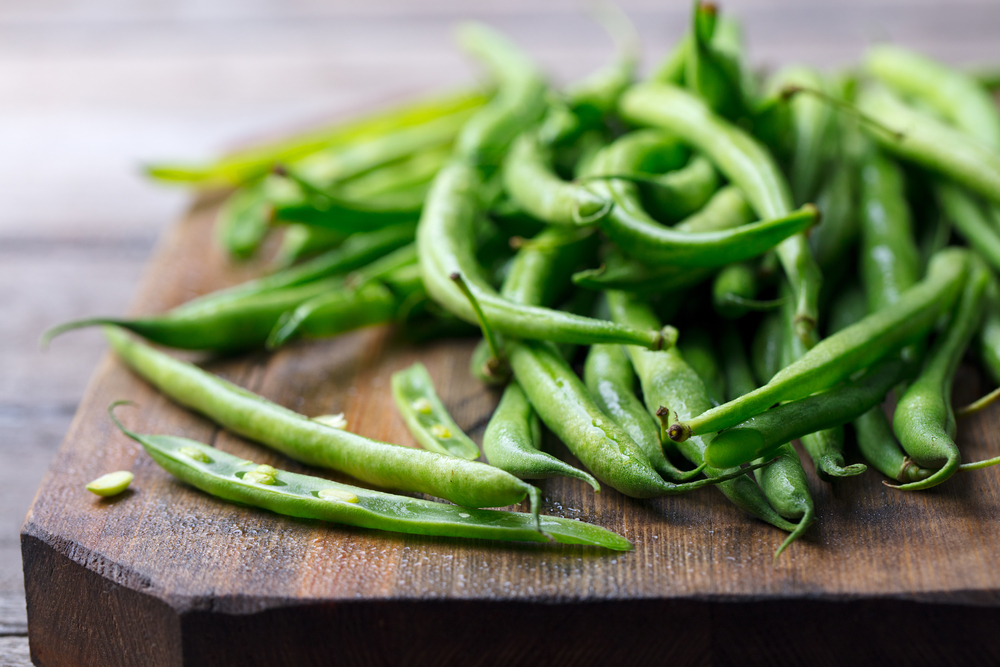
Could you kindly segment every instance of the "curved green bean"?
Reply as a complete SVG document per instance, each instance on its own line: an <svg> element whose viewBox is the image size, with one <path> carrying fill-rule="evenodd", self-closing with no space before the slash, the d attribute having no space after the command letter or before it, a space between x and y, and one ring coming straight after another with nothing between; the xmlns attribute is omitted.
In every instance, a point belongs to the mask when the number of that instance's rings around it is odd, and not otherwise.
<svg viewBox="0 0 1000 667"><path fill-rule="evenodd" d="M719 188L719 176L711 162L702 155L695 155L682 167L656 176L650 184L640 183L643 202L654 217L668 223L678 222L689 216L693 215L707 206ZM748 215L747 224L753 220ZM691 231L711 231L704 229Z"/></svg>
<svg viewBox="0 0 1000 667"><path fill-rule="evenodd" d="M418 362L405 369L393 373L391 380L392 395L398 410L411 434L426 450L474 461L480 456L479 448L455 423L438 397L432 380L425 366Z"/></svg>
<svg viewBox="0 0 1000 667"><path fill-rule="evenodd" d="M473 509L380 492L330 481L326 479L287 472L245 460L199 442L175 436L138 434L125 428L112 414L112 418L123 433L142 445L145 451L164 469L179 479L211 495L233 502L269 510L287 516L318 519L347 525L412 534L503 540L546 542L552 540L559 543L592 545L619 551L631 550L631 544L619 535L590 524L551 516L539 517L522 513Z"/></svg>
<svg viewBox="0 0 1000 667"><path fill-rule="evenodd" d="M968 250L949 248L935 254L924 280L907 290L897 302L819 342L799 359L778 372L765 386L745 396L712 409L692 419L672 424L669 430L670 438L679 442L690 436L728 428L761 413L776 403L797 400L816 392L826 390L849 376L926 335L942 313L948 312L960 293L966 278L969 262Z"/></svg>

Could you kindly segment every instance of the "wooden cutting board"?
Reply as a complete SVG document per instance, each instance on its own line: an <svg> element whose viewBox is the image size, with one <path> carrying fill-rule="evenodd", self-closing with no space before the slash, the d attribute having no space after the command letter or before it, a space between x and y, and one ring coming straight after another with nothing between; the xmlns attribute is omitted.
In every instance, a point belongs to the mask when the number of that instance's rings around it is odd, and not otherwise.
<svg viewBox="0 0 1000 667"><path fill-rule="evenodd" d="M521 545L399 535L284 517L222 502L175 480L111 425L105 409L115 399L132 399L140 408L120 410L125 423L139 432L183 435L253 460L293 471L321 474L231 435L167 400L109 355L97 369L65 440L34 501L21 535L32 660L38 665L531 665L664 664L677 665L1000 664L1000 469L965 474L930 492L907 494L887 488L875 471L829 485L809 476L819 516L807 535L773 566L772 555L785 534L736 510L714 488L657 500L631 500L606 487L596 495L580 481L543 480L544 513L581 519L624 534L636 547L630 554L559 545ZM207 368L305 415L345 412L351 430L373 438L414 446L389 396L390 374L418 359L427 365L443 400L460 425L478 441L499 395L470 378L467 367L474 340L447 340L420 346L404 344L387 328L375 328L331 340L296 343L276 353L210 361ZM137 292L134 314L159 312L200 294L247 278L260 267L231 268L210 239L218 196L199 199L188 217L163 239ZM997 409L961 423L961 445L969 460L1000 452ZM114 499L98 499L83 488L90 479L120 468L136 472L131 490ZM972 398L980 389L972 373L957 387L957 400ZM573 461L560 442L552 451Z"/></svg>

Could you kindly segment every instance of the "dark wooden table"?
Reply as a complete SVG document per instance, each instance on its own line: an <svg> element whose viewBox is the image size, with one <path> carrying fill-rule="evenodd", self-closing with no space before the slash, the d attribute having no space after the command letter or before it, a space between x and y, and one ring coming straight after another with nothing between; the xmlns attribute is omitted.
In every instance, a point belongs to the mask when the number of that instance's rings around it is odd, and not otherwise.
<svg viewBox="0 0 1000 667"><path fill-rule="evenodd" d="M0 222L0 297L4 346L0 350L0 460L4 461L0 523L0 664L28 664L18 530L44 470L67 429L85 385L104 348L97 332L82 332L58 341L45 355L37 351L37 334L46 326L75 316L124 312L155 239L185 208L185 195L147 185L136 175L139 162L148 158L205 156L250 137L348 112L403 95L467 80L473 72L450 44L449 28L458 17L483 18L514 35L560 80L588 71L605 60L611 50L602 34L569 3L506 2L479 3L473 11L452 0L411 6L405 3L283 3L129 6L95 0L72 4L20 1L0 6L0 109L4 183ZM754 60L774 64L802 60L827 67L851 61L872 40L890 38L954 62L999 61L1000 8L991 2L898 4L883 1L846 3L760 0L725 4L744 19ZM651 63L683 29L688 3L621 3L638 24Z"/></svg>

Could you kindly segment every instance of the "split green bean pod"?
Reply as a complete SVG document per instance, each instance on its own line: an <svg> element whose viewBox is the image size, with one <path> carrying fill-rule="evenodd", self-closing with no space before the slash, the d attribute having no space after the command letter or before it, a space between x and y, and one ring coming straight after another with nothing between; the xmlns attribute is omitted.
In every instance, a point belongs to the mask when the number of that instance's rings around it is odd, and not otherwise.
<svg viewBox="0 0 1000 667"><path fill-rule="evenodd" d="M535 132L530 131L521 135L514 143L505 160L503 170L503 182L508 192L523 208L527 213L544 222L560 225L574 225L593 224L610 209L610 202L600 197L586 187L562 180L553 170L551 151L541 145Z"/></svg>
<svg viewBox="0 0 1000 667"><path fill-rule="evenodd" d="M792 211L792 202L788 185L767 149L747 133L714 115L704 103L679 88L667 84L645 83L633 87L624 94L619 104L620 111L625 119L639 124L656 126L676 133L709 158L730 181L741 189L755 212L765 220L786 218ZM800 335L806 336L818 322L818 299L822 278L804 235L797 233L784 239L778 247L779 258L796 295L796 309Z"/></svg>
<svg viewBox="0 0 1000 667"><path fill-rule="evenodd" d="M821 341L799 359L782 369L763 387L738 399L712 409L697 417L670 425L669 434L674 441L682 441L687 437L728 428L765 411L776 403L800 399L818 391L826 390L860 370L926 335L941 315L950 310L958 296L966 279L969 262L969 251L957 248L948 248L936 254L923 281L906 291L897 302Z"/></svg>
<svg viewBox="0 0 1000 667"><path fill-rule="evenodd" d="M479 198L480 180L476 169L472 164L456 159L439 173L428 199L418 230L418 249L424 284L430 296L445 308L467 322L477 322L475 313L467 298L451 278L453 274L461 275L480 304L487 319L498 332L514 337L580 344L609 343L625 343L642 345L655 349L672 345L676 338L676 330L666 326L662 331L642 331L600 320L570 314L547 308L519 304L499 296L482 277L474 255L473 236L475 217L480 213Z"/></svg>
<svg viewBox="0 0 1000 667"><path fill-rule="evenodd" d="M674 405L679 416L698 414L711 406L704 383L676 349L653 352L630 346L627 350L640 381L647 410L652 415L657 415L663 406ZM744 475L719 483L716 487L739 508L785 531L793 531L796 527L777 514L763 496L760 489L749 476ZM623 292L610 291L606 294L613 318L639 325L658 323L657 318L648 305ZM677 446L683 456L698 467L705 465L704 452L713 435L708 433L703 437L693 437ZM706 466L701 471L708 479L724 476L733 471ZM669 440L661 437L662 441L669 444Z"/></svg>
<svg viewBox="0 0 1000 667"><path fill-rule="evenodd" d="M454 421L437 395L433 382L425 366L418 362L405 369L392 374L391 381L392 394L398 410L411 434L426 450L474 461L480 456L479 448L460 428Z"/></svg>
<svg viewBox="0 0 1000 667"><path fill-rule="evenodd" d="M924 368L899 399L893 419L893 429L903 448L916 463L924 467L937 469L935 473L926 479L896 486L905 490L920 490L939 485L957 472L961 464L961 457L954 439L956 432L956 422L950 399L955 371L979 325L983 310L983 299L990 276L986 268L978 262L973 262L969 277L946 331L936 341L928 353Z"/></svg>
<svg viewBox="0 0 1000 667"><path fill-rule="evenodd" d="M199 412L228 430L271 447L297 461L341 471L363 481L387 488L426 493L468 507L497 507L518 503L531 493L533 506L537 503L537 489L498 468L450 456L379 442L322 424L274 403L185 362L179 361L131 338L122 330L109 327L104 331L115 352L130 368L176 402Z"/></svg>
<svg viewBox="0 0 1000 667"><path fill-rule="evenodd" d="M121 432L141 444L154 461L175 477L207 493L228 501L265 509L282 515L323 520L352 526L411 534L501 540L547 542L598 546L619 551L629 551L632 545L621 536L591 524L548 516L539 518L525 513L473 509L385 493L338 483L322 478L281 471L267 465L258 465L196 441L175 436L138 434L126 428L111 414Z"/></svg>
<svg viewBox="0 0 1000 667"><path fill-rule="evenodd" d="M612 209L600 222L601 229L628 254L645 261L676 266L703 267L719 266L748 259L763 253L779 244L785 239L812 226L818 217L815 207L809 206L775 219L767 220L722 231L702 232L683 232L663 226L650 217L642 207L636 184L621 178L594 182L591 186L594 191L614 202ZM628 174L635 171L636 154L626 138L610 145L595 159L588 176Z"/></svg>

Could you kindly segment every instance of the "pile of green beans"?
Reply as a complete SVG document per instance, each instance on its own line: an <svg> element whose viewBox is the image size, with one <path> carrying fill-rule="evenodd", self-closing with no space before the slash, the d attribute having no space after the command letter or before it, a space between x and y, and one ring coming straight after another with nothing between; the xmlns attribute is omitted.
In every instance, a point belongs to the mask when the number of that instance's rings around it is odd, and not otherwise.
<svg viewBox="0 0 1000 667"><path fill-rule="evenodd" d="M809 487L855 475L883 475L894 489L918 492L1000 461L963 461L951 391L957 368L972 345L990 383L1000 380L1000 113L984 80L894 45L871 48L858 68L834 73L794 64L768 75L747 63L739 22L710 3L695 1L688 30L646 81L637 81L639 43L627 16L611 7L599 12L618 49L610 64L558 90L520 47L486 26L466 23L458 31L459 44L490 71L492 89L439 96L196 166L164 165L148 169L155 179L233 189L219 210L215 238L228 262L259 261L272 272L151 316L88 318L52 327L42 341L75 328L101 324L119 359L173 400L290 459L343 472L371 486L444 498L458 506L392 495L255 465L183 438L137 434L114 422L166 470L208 494L275 512L397 532L632 548L624 538L592 525L540 516L541 489L555 476L635 499L678 494L713 485L738 508L785 533L775 557L803 535L820 514ZM350 433L341 418L302 416L143 343L228 354L265 349L393 322L415 337L483 334L470 366L474 377L498 389L499 403L479 444L450 416L428 370L419 362L392 375L391 396L419 448L394 446ZM547 428L576 459L566 462L544 448ZM529 500L531 514L483 510ZM814 479L800 460L795 440L812 461ZM883 407L895 392L894 415Z"/></svg>

